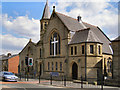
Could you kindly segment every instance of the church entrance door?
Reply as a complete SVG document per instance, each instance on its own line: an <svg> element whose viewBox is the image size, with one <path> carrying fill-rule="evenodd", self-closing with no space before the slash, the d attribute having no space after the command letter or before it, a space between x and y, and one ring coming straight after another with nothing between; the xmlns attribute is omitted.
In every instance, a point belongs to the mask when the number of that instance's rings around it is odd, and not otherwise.
<svg viewBox="0 0 120 90"><path fill-rule="evenodd" d="M78 65L74 62L72 66L72 79L77 79L78 75Z"/></svg>

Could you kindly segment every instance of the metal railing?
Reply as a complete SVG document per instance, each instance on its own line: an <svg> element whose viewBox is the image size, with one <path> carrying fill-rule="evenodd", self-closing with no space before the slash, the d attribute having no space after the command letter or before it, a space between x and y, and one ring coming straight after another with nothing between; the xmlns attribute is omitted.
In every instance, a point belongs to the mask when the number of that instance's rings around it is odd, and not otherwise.
<svg viewBox="0 0 120 90"><path fill-rule="evenodd" d="M28 76L23 74L18 74L19 80L27 81L27 78L30 79L28 80L35 79L37 81L38 81L39 84L50 85L60 86L64 87L68 87L72 88L70 87L75 88L101 88L101 90L103 90L104 86L103 88L104 84L104 77L101 78L101 80L95 81L93 81L95 82L91 81L92 82L94 83L90 83L86 81L85 82L82 76L81 76L80 80L70 80L69 77L64 76L66 75L60 76L55 76L49 75L46 79L41 77L40 75L39 75L35 77L35 75L29 75L29 77L27 77Z"/></svg>

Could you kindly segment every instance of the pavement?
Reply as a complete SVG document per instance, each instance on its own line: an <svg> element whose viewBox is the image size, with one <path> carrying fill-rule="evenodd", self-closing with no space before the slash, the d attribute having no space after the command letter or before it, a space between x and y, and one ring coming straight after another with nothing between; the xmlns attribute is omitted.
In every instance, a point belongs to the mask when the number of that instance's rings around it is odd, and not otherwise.
<svg viewBox="0 0 120 90"><path fill-rule="evenodd" d="M55 88L59 89L59 88L63 89L67 90L65 89L70 90L77 90L75 89L79 90L77 89L84 90L101 90L101 85L86 84L83 84L83 88L81 88L81 83L74 83L71 81L66 81L66 83L63 81L54 81L53 79L52 84L50 80L40 79L40 83L39 84L39 79L31 79L27 80L29 81L25 80L25 78L23 78L20 80L19 78L18 82L1 82L0 80L0 86L1 84L3 89L1 90L5 90L5 88L12 88L12 90L14 90L14 88L19 88L15 90L18 90L20 87L20 90L23 88L24 88L24 90L30 89L35 88L33 89L42 88ZM117 87L107 86L102 87L105 89L103 90L120 90L120 88Z"/></svg>
<svg viewBox="0 0 120 90"><path fill-rule="evenodd" d="M18 84L22 83L33 84L41 85L52 86L64 88L73 88L80 89L81 88L81 83L74 83L71 81L66 81L66 83L63 81L55 81L53 80L51 85L51 81L50 80L40 79L40 83L39 84L39 79L29 79L29 81L25 81L24 77L23 79L22 79L17 82L14 83L20 83ZM85 84L82 85L84 89L85 88L90 88L101 89L101 85ZM104 86L102 87L110 90L111 89L116 90L114 89L119 90L120 90L120 88L111 86ZM12 82L8 82L8 84L10 83Z"/></svg>

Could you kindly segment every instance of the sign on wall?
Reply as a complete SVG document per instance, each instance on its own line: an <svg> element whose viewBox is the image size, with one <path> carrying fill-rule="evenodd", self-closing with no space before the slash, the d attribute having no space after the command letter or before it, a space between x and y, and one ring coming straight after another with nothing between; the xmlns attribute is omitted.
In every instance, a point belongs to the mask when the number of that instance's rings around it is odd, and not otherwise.
<svg viewBox="0 0 120 90"><path fill-rule="evenodd" d="M50 72L50 75L55 76L59 76L59 73L57 72Z"/></svg>

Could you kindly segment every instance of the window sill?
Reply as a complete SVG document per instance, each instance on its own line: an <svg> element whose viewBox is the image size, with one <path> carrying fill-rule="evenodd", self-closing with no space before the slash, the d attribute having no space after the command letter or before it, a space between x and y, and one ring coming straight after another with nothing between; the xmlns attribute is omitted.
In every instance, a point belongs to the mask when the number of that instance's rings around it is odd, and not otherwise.
<svg viewBox="0 0 120 90"><path fill-rule="evenodd" d="M49 58L64 58L64 56L48 56L50 57L46 57Z"/></svg>

